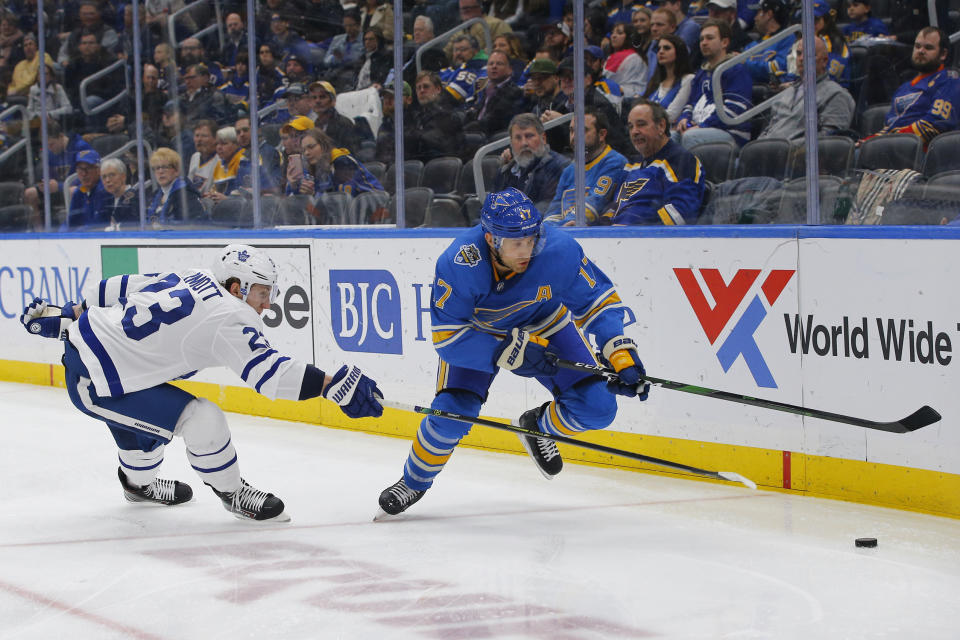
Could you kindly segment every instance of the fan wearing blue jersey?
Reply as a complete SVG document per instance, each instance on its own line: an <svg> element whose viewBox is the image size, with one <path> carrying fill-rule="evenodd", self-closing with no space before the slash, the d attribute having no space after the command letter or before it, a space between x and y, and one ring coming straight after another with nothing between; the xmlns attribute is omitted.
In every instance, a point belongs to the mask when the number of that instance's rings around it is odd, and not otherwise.
<svg viewBox="0 0 960 640"><path fill-rule="evenodd" d="M579 243L564 232L542 224L542 216L527 196L513 188L488 194L481 209L481 223L457 237L437 261L431 304L432 337L440 359L436 394L431 408L476 416L487 398L489 387L501 368L536 380L552 393L553 400L523 413L518 420L521 427L547 434L570 436L609 426L616 415L616 394L646 400L649 387L634 341L623 335L624 306L607 276L585 256ZM471 430L467 423L431 416L423 419L406 461L401 479L380 493L378 519L399 514L421 498L431 486L460 441ZM562 471L562 461L554 441L534 436L521 436L522 445L548 480ZM608 383L596 375L559 368L555 357L589 363L597 362L587 336L593 337L605 359L619 374L619 383Z"/></svg>
<svg viewBox="0 0 960 640"><path fill-rule="evenodd" d="M336 402L350 418L382 415L377 386L356 367L343 366L333 375L277 352L264 337L261 315L278 296L276 267L267 254L251 246L235 244L223 248L210 271L194 269L158 274L113 276L93 286L80 304L68 303L60 310L37 298L24 311L21 320L30 334L65 340L65 383L72 402L81 412L106 423L120 449L118 475L127 501L171 505L190 501L194 492L187 483L156 478L167 445L176 434L184 439L189 464L237 518L251 520L288 521L283 502L273 494L256 489L241 478L236 452L224 414L216 405L168 383L208 367L227 366L245 382L266 397L303 400L321 395Z"/></svg>

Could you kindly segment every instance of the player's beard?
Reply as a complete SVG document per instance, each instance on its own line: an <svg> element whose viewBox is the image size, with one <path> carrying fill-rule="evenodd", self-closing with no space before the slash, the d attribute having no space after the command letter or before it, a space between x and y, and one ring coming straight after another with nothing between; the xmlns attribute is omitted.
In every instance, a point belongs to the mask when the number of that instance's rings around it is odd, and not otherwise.
<svg viewBox="0 0 960 640"><path fill-rule="evenodd" d="M941 63L939 59L933 59L923 63L921 63L914 61L913 64L914 69L922 74L933 72L940 67Z"/></svg>
<svg viewBox="0 0 960 640"><path fill-rule="evenodd" d="M525 169L537 160L545 156L549 150L547 145L543 145L536 151L530 149L526 149L517 154L516 160L519 167Z"/></svg>

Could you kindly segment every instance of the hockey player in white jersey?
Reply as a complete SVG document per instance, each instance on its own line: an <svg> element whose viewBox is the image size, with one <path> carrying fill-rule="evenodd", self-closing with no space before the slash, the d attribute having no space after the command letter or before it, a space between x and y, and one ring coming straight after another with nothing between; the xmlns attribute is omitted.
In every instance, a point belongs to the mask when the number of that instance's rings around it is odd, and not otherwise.
<svg viewBox="0 0 960 640"><path fill-rule="evenodd" d="M255 489L241 478L236 452L223 412L214 404L167 383L212 366L227 366L258 392L270 398L303 400L321 395L338 403L350 418L382 416L381 391L357 367L343 366L332 375L279 353L265 339L260 315L277 295L277 270L272 260L260 249L235 243L222 249L211 271L196 269L148 275L113 276L84 291L84 302L67 304L59 311L37 298L25 310L20 319L30 333L65 340L65 381L72 402L81 411L107 424L119 447L119 477L127 500L172 505L190 501L193 491L186 483L156 478L166 444L176 435L184 439L190 464L222 501L225 508L240 519L288 521L283 502L273 494Z"/></svg>

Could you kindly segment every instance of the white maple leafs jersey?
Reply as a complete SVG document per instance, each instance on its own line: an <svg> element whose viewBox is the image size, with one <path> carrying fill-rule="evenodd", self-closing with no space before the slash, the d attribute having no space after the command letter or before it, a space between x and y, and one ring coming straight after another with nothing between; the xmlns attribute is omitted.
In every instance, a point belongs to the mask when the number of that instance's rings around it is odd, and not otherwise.
<svg viewBox="0 0 960 640"><path fill-rule="evenodd" d="M184 271L145 275L124 275L107 278L83 291L89 308L69 329L69 340L77 349L100 397L116 396L156 386L208 367L225 366L237 373L248 385L269 398L298 399L306 364L278 353L264 337L261 318L247 303L229 294L207 270L190 269Z"/></svg>

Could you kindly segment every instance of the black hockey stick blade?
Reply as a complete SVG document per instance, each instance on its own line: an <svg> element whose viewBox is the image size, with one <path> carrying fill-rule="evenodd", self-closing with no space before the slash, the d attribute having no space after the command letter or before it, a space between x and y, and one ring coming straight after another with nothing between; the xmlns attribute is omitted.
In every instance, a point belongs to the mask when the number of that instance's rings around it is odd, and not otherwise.
<svg viewBox="0 0 960 640"><path fill-rule="evenodd" d="M418 405L411 405L380 398L380 403L385 407L426 415L431 415L472 424L478 424L523 435L543 438L562 443L644 462L713 479L738 482L752 489L758 488L755 482L735 472L715 472L645 455L559 435L548 434L525 428L515 424L507 424L479 417L469 416Z"/></svg>
<svg viewBox="0 0 960 640"><path fill-rule="evenodd" d="M764 399L668 380L647 375L643 378L652 385L688 393L820 419L853 425L865 428L893 433L908 433L935 423L941 419L941 415L934 409L926 405L901 420L890 422L881 422ZM591 372L611 380L617 380L616 372L606 367L558 359L557 364L562 368Z"/></svg>

